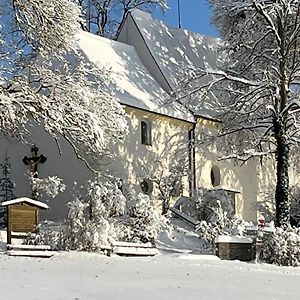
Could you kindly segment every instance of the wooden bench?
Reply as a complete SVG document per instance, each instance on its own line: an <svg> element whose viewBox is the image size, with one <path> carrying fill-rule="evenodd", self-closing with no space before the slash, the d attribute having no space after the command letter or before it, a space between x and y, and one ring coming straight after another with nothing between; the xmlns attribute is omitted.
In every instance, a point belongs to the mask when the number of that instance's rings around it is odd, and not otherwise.
<svg viewBox="0 0 300 300"><path fill-rule="evenodd" d="M159 253L158 249L154 247L151 243L138 243L126 242L116 241L112 246L113 253L118 254L116 255L131 256L153 256L158 254Z"/></svg>
<svg viewBox="0 0 300 300"><path fill-rule="evenodd" d="M52 257L55 253L56 252L51 251L51 247L48 245L17 245L7 244L7 254L10 256L16 256L35 257L39 257L48 258Z"/></svg>

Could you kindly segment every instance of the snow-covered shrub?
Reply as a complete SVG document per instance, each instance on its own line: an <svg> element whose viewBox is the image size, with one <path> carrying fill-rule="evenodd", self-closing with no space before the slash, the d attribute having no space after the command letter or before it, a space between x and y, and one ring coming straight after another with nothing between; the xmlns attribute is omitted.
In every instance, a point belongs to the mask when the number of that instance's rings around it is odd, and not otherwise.
<svg viewBox="0 0 300 300"><path fill-rule="evenodd" d="M199 222L196 227L196 230L199 235L199 237L209 244L209 245L213 245L216 237L221 234L222 234L222 231L219 225L208 223L204 220L203 220Z"/></svg>
<svg viewBox="0 0 300 300"><path fill-rule="evenodd" d="M262 240L262 245L261 250L259 255L260 259L268 263L275 264L283 266L300 266L300 228L295 228L289 227L285 229L278 228L273 232L268 234L264 234Z"/></svg>
<svg viewBox="0 0 300 300"><path fill-rule="evenodd" d="M38 234L29 234L24 243L30 245L48 245L54 250L63 250L63 236L64 238L63 230L63 226L60 224L53 227L53 226L49 225L46 220L46 222L40 223L38 226Z"/></svg>
<svg viewBox="0 0 300 300"><path fill-rule="evenodd" d="M208 223L216 224L220 224L220 226L224 227L226 223L228 218L232 218L234 215L234 210L231 198L226 191L221 189L211 190L203 188L199 188L195 193L193 197L194 201L195 201L196 209L198 213L198 219L206 221Z"/></svg>
<svg viewBox="0 0 300 300"><path fill-rule="evenodd" d="M200 237L210 245L212 246L213 245L215 240L218 235L228 235L243 236L245 232L247 226L249 226L254 225L250 222L233 217L234 218L226 218L226 222L222 223L208 223L207 221L203 220L199 222L196 226L196 230Z"/></svg>
<svg viewBox="0 0 300 300"><path fill-rule="evenodd" d="M128 219L126 231L124 233L124 238L128 241L145 243L150 242L154 245L161 229L167 225L167 219L158 212L153 205L150 199L147 195L141 193L136 197L131 200L128 209Z"/></svg>
<svg viewBox="0 0 300 300"><path fill-rule="evenodd" d="M69 209L66 221L59 230L54 232L43 230L34 240L29 239L28 243L40 244L42 242L53 245L57 249L67 250L94 251L100 250L102 246L106 246L112 243L116 240L132 242L150 242L154 244L162 227L167 225L167 219L159 214L153 205L148 196L140 194L136 197L129 193L127 200L119 188L119 180L100 177L93 181L88 181L87 185L79 190L73 201L68 204Z"/></svg>
<svg viewBox="0 0 300 300"><path fill-rule="evenodd" d="M65 184L62 183L62 179L56 176L49 176L45 178L39 178L31 177L32 190L37 194L35 195L40 196L44 194L52 198L54 198L60 193L64 191L66 187Z"/></svg>
<svg viewBox="0 0 300 300"><path fill-rule="evenodd" d="M225 227L229 227L228 225L229 221L228 212L231 217L233 214L233 208L230 199L224 190L210 190L203 188L199 188L195 193L193 199L195 203L195 207L199 221L196 227L196 230L201 238L207 242L207 243L212 245L217 235L223 234Z"/></svg>
<svg viewBox="0 0 300 300"><path fill-rule="evenodd" d="M199 222L196 226L196 230L200 237L210 245L213 245L217 235L225 234L238 235L243 235L246 226L252 225L251 224L243 220L238 219L234 214L234 210L231 198L226 191L221 189L215 190L210 190L203 188L197 190L193 198L195 204L194 208L196 209Z"/></svg>
<svg viewBox="0 0 300 300"><path fill-rule="evenodd" d="M74 201L70 202L68 216L64 227L62 247L67 250L75 250L96 251L100 249L102 245L106 245L111 243L116 240L136 242L150 242L154 244L158 236L160 230L166 223L166 218L161 216L154 207L148 196L140 193L137 197L131 196L127 200L118 186L118 182L101 178L94 181L89 181L87 189L81 191Z"/></svg>
<svg viewBox="0 0 300 300"><path fill-rule="evenodd" d="M125 216L126 208L126 199L115 182L101 178L94 181L89 181L87 188L83 189L73 202L68 203L69 210L65 226L64 233L63 247L67 250L76 250L95 251L99 249L101 245L106 245L115 239L119 239L122 225L122 220Z"/></svg>

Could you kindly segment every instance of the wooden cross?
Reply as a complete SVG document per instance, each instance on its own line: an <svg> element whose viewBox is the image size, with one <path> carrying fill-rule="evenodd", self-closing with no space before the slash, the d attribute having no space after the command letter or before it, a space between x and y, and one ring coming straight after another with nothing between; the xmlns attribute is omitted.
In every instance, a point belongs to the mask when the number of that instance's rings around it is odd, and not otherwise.
<svg viewBox="0 0 300 300"><path fill-rule="evenodd" d="M22 160L25 165L29 165L30 169L30 173L33 178L38 178L38 164L40 163L42 164L46 162L47 158L42 154L38 156L38 152L39 148L38 147L34 145L31 149L31 151L32 157L28 158L26 155ZM37 199L37 192L33 186L32 187L32 197L33 199Z"/></svg>
<svg viewBox="0 0 300 300"><path fill-rule="evenodd" d="M22 160L25 165L30 165L30 169L31 175L35 178L39 177L38 176L38 163L42 163L42 164L46 162L47 158L42 154L38 156L38 152L39 148L38 147L34 145L31 149L32 157L28 158L26 155Z"/></svg>

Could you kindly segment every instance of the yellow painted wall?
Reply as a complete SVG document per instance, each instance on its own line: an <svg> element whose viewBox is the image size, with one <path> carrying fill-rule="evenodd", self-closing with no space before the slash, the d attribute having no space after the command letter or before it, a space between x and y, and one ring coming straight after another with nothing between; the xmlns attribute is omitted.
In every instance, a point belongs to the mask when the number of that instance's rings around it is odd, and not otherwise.
<svg viewBox="0 0 300 300"><path fill-rule="evenodd" d="M276 163L275 156L270 157L262 160L257 164L258 190L258 214L263 213L266 218L268 222L269 220L268 211L274 212L275 208L275 200L274 202L276 183ZM292 160L290 160L289 179L289 183L290 187L296 186L300 187L300 177L299 170Z"/></svg>
<svg viewBox="0 0 300 300"><path fill-rule="evenodd" d="M194 126L191 123L137 109L126 107L127 117L129 132L123 143L116 145L114 151L116 154L115 160L112 165L113 174L123 179L125 188L134 194L141 193L140 183L148 174L157 175L163 172L167 173L171 164L175 162L177 156L185 156L188 161L188 132ZM195 155L196 177L196 187L213 188L211 181L211 170L213 166L217 166L220 170L220 183L217 187L239 191L235 196L236 213L240 217L250 221L256 221L262 204L267 202L270 197L270 192L274 191L275 176L274 159L264 160L262 167L257 160L250 160L242 165L232 160L219 160L221 155L214 146L207 146L200 143L196 147ZM218 131L220 124L216 122L204 119L199 119L196 126L195 137L198 142L203 138L203 133L213 135ZM141 144L141 121L151 121L152 127L152 145L150 146ZM183 195L188 196L189 192L188 178L184 177L184 184L185 187ZM300 182L299 178L291 172L290 180L291 184ZM154 184L154 189L151 195L151 199L157 199L158 191ZM157 206L162 204L156 201Z"/></svg>
<svg viewBox="0 0 300 300"><path fill-rule="evenodd" d="M131 192L137 193L141 192L140 183L149 173L158 175L162 172L168 172L170 166L176 159L176 157L184 155L188 158L188 132L192 125L190 123L145 111L126 107L128 125L129 127L129 133L122 144L117 144L114 152L118 153L113 164L113 173L124 180L125 187L129 188ZM152 127L152 146L141 144L141 121L151 121ZM186 177L184 180L185 189L183 194L188 196L188 180ZM155 199L158 193L157 187L154 188L151 198Z"/></svg>
<svg viewBox="0 0 300 300"><path fill-rule="evenodd" d="M218 187L235 190L241 192L235 194L235 198L236 212L238 216L251 221L256 221L257 217L256 211L257 193L257 178L256 161L249 161L242 166L231 160L219 160L221 155L214 146L200 145L204 137L203 134L215 135L220 125L219 123L212 121L203 119L199 119L196 128L196 141L200 141L197 145L195 158L196 164L196 169L197 187L213 188L211 180L211 172L213 165L220 169L220 184L216 188Z"/></svg>

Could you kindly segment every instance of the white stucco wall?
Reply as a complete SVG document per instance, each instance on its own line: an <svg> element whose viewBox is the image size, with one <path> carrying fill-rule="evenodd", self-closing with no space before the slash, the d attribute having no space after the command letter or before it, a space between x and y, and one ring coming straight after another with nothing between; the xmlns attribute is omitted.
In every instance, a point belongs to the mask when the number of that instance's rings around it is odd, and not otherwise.
<svg viewBox="0 0 300 300"><path fill-rule="evenodd" d="M188 156L187 148L188 134L190 123L140 110L130 108L126 108L128 116L129 133L124 142L114 146L112 151L115 151L116 157L112 164L106 167L112 170L113 174L123 179L125 187L130 187L131 191L136 194L141 192L140 183L149 171L153 174L159 174L168 170L176 155L181 155L181 150L185 149L184 155ZM14 192L16 197L26 196L31 198L31 190L28 175L29 168L22 161L24 156L31 156L31 150L32 145L36 145L39 149L38 155L42 154L47 157L47 161L43 164L38 165L39 178L55 175L62 178L67 187L66 191L62 193L52 200L46 197L38 200L46 202L50 206L49 210L41 212L41 219L58 220L62 220L66 217L67 209L67 203L72 200L73 188L75 181L79 187L88 179L93 178L93 174L81 160L77 159L70 145L61 140L60 145L62 155L60 155L55 140L39 126L34 126L29 129L32 133L28 140L28 144L21 143L16 139L4 137L0 139L0 162L4 160L6 151L9 157L9 162L12 166L10 178L15 182L16 186ZM152 145L150 146L141 144L141 129L140 124L141 120L149 120L152 124ZM185 178L185 187L184 194L188 196L188 182ZM156 198L158 190L154 188L151 198ZM161 203L157 202L158 207ZM161 164L157 162L160 160Z"/></svg>
<svg viewBox="0 0 300 300"><path fill-rule="evenodd" d="M188 160L188 132L193 127L190 123L148 112L127 107L126 110L128 115L129 133L124 142L115 146L114 151L116 155L115 159L109 168L113 170L113 174L123 179L125 188L136 194L141 192L140 183L146 175L167 172L178 156L185 156ZM38 168L40 178L55 175L63 179L67 187L66 191L48 202L51 208L49 211L42 212L42 219L62 220L66 217L67 209L66 205L72 198L74 180L80 186L84 181L93 177L93 175L83 162L77 159L70 145L61 140L61 147L62 155L60 155L55 141L39 127L35 126L31 128L32 133L28 144L22 144L15 139L4 137L0 138L0 162L4 161L6 151L12 166L10 178L17 184L14 192L17 197L26 196L32 196L27 175L28 167L22 163L23 156L31 156L30 148L34 144L40 148L39 153L47 157L45 164L40 164ZM236 190L241 193L236 195L236 209L239 216L247 220L255 221L257 217L257 203L266 201L266 189L274 184L274 161L270 161L262 167L254 161L249 161L241 167L231 161L218 161L218 156L214 147L203 147L199 145L196 149L195 157L196 173L196 183L198 187L212 188L210 172L212 167L216 166L220 169L221 181L219 187ZM151 121L152 127L152 146L141 144L141 120ZM213 133L216 129L213 122L205 120L196 125L196 140L201 140L202 131ZM188 179L184 177L184 195L189 196ZM299 177L291 174L291 183L299 183ZM151 197L155 199L159 191L154 187ZM157 202L158 207L162 204Z"/></svg>
<svg viewBox="0 0 300 300"><path fill-rule="evenodd" d="M51 209L41 212L41 219L58 220L62 220L66 217L67 209L66 205L71 199L74 183L75 180L79 186L92 175L83 162L77 159L71 147L65 141L60 141L62 155L60 155L55 141L40 127L34 126L31 128L32 134L28 139L28 144L22 143L16 139L4 137L0 138L0 162L4 161L6 152L9 157L9 162L11 165L11 173L10 177L16 184L14 191L16 197L26 196L31 197L31 190L28 178L29 167L22 162L23 156L31 157L31 146L35 145L40 149L38 154L42 154L47 157L47 161L43 164L38 165L39 178L55 175L63 179L64 184L66 184L66 191L60 194L55 199L44 198L39 200L47 203ZM2 177L2 172L0 175Z"/></svg>

